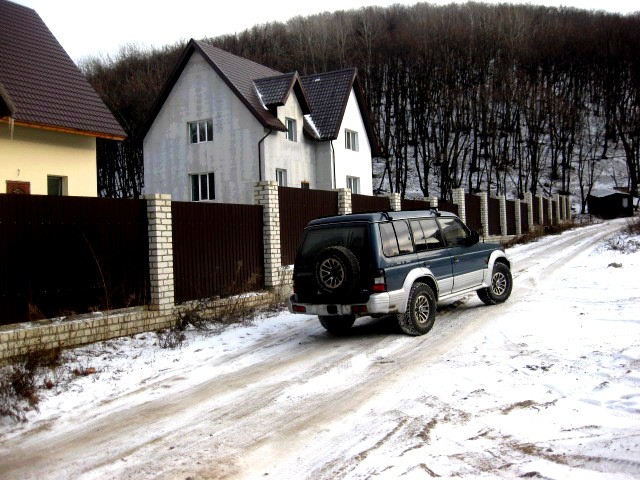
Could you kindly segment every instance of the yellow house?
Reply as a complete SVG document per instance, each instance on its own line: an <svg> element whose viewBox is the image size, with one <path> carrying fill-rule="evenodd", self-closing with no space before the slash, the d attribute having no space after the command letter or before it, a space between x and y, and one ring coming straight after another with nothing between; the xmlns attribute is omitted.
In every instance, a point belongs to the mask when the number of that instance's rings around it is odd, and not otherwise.
<svg viewBox="0 0 640 480"><path fill-rule="evenodd" d="M5 0L0 0L0 193L13 193L85 196L97 196L96 138L123 140L126 135L121 126L34 10Z"/></svg>

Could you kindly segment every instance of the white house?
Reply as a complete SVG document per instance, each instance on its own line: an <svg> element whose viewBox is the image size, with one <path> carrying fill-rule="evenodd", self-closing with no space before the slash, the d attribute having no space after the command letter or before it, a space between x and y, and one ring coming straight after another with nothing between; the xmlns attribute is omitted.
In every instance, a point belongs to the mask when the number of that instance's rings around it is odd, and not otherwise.
<svg viewBox="0 0 640 480"><path fill-rule="evenodd" d="M253 187L257 181L276 180L282 186L318 189L351 188L353 193L372 194L372 154L377 154L377 146L356 69L349 69L302 77L296 72L285 74L192 39L159 96L139 135L143 142L144 164L144 193L169 193L175 201L207 201L253 204Z"/></svg>

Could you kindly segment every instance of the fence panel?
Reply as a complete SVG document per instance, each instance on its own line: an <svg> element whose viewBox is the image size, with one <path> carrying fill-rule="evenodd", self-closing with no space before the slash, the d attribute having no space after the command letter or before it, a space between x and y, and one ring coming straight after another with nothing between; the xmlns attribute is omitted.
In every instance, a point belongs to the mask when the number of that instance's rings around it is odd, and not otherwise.
<svg viewBox="0 0 640 480"><path fill-rule="evenodd" d="M263 229L262 206L185 202L172 202L173 253L174 257L174 294L176 303L216 296L223 296L263 289L264 266L263 261Z"/></svg>
<svg viewBox="0 0 640 480"><path fill-rule="evenodd" d="M143 305L148 302L148 246L146 201L79 197L58 197L34 195L1 195L0 196L0 325L131 306Z"/></svg>
<svg viewBox="0 0 640 480"><path fill-rule="evenodd" d="M529 225L528 214L529 204L522 202L521 201L520 206L521 231L523 234L529 232Z"/></svg>
<svg viewBox="0 0 640 480"><path fill-rule="evenodd" d="M352 194L351 198L352 202L352 213L363 213L383 211L390 211L390 201L388 197L380 197L356 194Z"/></svg>
<svg viewBox="0 0 640 480"><path fill-rule="evenodd" d="M489 197L488 200L488 213L489 231L489 235L501 235L500 214L500 202L498 199Z"/></svg>
<svg viewBox="0 0 640 480"><path fill-rule="evenodd" d="M506 200L506 206L507 228L507 235L516 235L516 202L510 200Z"/></svg>
<svg viewBox="0 0 640 480"><path fill-rule="evenodd" d="M543 198L543 212L544 220L543 225L551 225L551 220L552 220L549 216L549 201L547 198Z"/></svg>
<svg viewBox="0 0 640 480"><path fill-rule="evenodd" d="M475 195L469 194L465 194L466 223L469 228L478 232L482 231L481 208L481 197Z"/></svg>
<svg viewBox="0 0 640 480"><path fill-rule="evenodd" d="M535 225L539 225L541 224L540 219L540 208L539 197L535 196L533 198L533 203L534 223Z"/></svg>
<svg viewBox="0 0 640 480"><path fill-rule="evenodd" d="M289 187L278 187L280 214L280 234L282 265L289 265L294 263L296 251L304 229L308 222L316 218L334 215L338 215L338 191L309 190Z"/></svg>
<svg viewBox="0 0 640 480"><path fill-rule="evenodd" d="M412 199L401 199L401 208L403 211L422 210L430 210L430 203L426 201L422 200Z"/></svg>
<svg viewBox="0 0 640 480"><path fill-rule="evenodd" d="M439 200L438 204L438 208L439 210L453 213L457 216L459 211L458 209L458 205L451 202L448 202L444 200Z"/></svg>

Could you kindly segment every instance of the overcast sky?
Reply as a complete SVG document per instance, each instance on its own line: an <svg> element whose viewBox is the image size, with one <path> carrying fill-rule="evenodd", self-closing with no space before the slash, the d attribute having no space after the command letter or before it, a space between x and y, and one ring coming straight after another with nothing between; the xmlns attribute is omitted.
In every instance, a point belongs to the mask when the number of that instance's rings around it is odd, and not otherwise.
<svg viewBox="0 0 640 480"><path fill-rule="evenodd" d="M283 0L235 0L225 1L201 0L197 1L161 0L12 0L18 3L35 9L68 53L76 63L83 58L103 54L116 54L122 45L134 43L143 46L162 46L193 38L197 39L239 32L254 25L275 21L283 22L297 15L307 15L327 11L355 9L368 5L387 6L393 4L414 5L417 1L397 0L322 0L316 2ZM602 10L624 14L640 10L637 0L542 0L529 2L513 2L575 7L593 10ZM443 4L451 0L439 0L431 3Z"/></svg>

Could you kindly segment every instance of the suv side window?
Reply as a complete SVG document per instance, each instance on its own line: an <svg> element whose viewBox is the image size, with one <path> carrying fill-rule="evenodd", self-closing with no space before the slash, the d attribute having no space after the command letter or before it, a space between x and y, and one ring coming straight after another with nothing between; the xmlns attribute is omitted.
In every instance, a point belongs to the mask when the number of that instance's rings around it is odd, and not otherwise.
<svg viewBox="0 0 640 480"><path fill-rule="evenodd" d="M440 229L435 219L423 219L419 221L424 233L425 240L427 248L430 250L436 249L444 247L444 243Z"/></svg>
<svg viewBox="0 0 640 480"><path fill-rule="evenodd" d="M379 225L384 256L391 257L414 252L413 244L407 223L403 221L392 221L394 222L383 223Z"/></svg>
<svg viewBox="0 0 640 480"><path fill-rule="evenodd" d="M468 229L464 225L458 218L450 217L452 218L439 218L438 222L442 230L446 245L450 247L455 246L467 246L467 240L470 234Z"/></svg>

